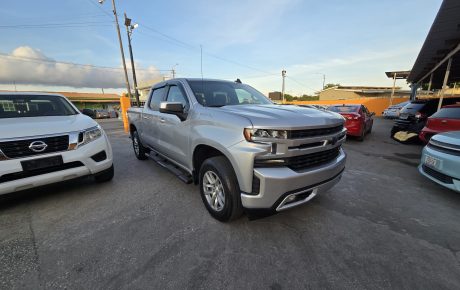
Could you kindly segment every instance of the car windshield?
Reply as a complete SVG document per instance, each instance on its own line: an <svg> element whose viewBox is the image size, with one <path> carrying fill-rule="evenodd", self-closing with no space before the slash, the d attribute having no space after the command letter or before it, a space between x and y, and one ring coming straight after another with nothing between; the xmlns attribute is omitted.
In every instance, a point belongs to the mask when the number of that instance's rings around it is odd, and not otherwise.
<svg viewBox="0 0 460 290"><path fill-rule="evenodd" d="M460 119L460 107L454 107L450 108L443 108L431 116L433 118L441 118L456 119Z"/></svg>
<svg viewBox="0 0 460 290"><path fill-rule="evenodd" d="M59 96L45 95L0 95L0 118L13 118L30 117L53 116L62 116L79 114L70 104L67 100Z"/></svg>
<svg viewBox="0 0 460 290"><path fill-rule="evenodd" d="M331 111L341 113L351 113L358 112L359 110L359 106L353 105L355 106L330 106L328 109Z"/></svg>
<svg viewBox="0 0 460 290"><path fill-rule="evenodd" d="M401 109L401 113L405 113L414 114L421 110L426 104L427 103L409 103Z"/></svg>
<svg viewBox="0 0 460 290"><path fill-rule="evenodd" d="M221 81L205 81L197 80L188 82L198 102L202 105L208 107L218 107L230 105L259 105L272 104L272 102L261 93L249 86L244 84Z"/></svg>

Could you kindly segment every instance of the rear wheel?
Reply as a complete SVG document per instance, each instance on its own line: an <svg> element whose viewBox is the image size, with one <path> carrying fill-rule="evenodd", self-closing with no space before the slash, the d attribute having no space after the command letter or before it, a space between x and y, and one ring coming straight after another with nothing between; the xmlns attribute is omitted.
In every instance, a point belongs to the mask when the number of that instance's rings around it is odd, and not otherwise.
<svg viewBox="0 0 460 290"><path fill-rule="evenodd" d="M363 128L361 133L360 136L356 139L361 142L364 141L365 133L365 128Z"/></svg>
<svg viewBox="0 0 460 290"><path fill-rule="evenodd" d="M134 130L132 134L132 142L135 155L137 159L141 160L145 160L147 159L146 152L147 154L147 149L143 146L139 138L139 136L137 130Z"/></svg>
<svg viewBox="0 0 460 290"><path fill-rule="evenodd" d="M223 156L218 156L207 159L203 163L200 170L200 190L202 199L205 206L209 213L215 218L220 221L228 221L233 220L241 216L243 212L239 187L237 179L233 169L229 161Z"/></svg>

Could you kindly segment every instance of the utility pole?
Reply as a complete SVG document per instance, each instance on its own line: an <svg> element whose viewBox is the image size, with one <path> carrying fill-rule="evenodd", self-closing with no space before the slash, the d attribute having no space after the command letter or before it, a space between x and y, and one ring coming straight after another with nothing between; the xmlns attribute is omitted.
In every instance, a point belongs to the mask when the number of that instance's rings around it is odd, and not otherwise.
<svg viewBox="0 0 460 290"><path fill-rule="evenodd" d="M172 74L172 78L174 79L176 75L176 72L175 67L179 65L177 62L172 68L171 70Z"/></svg>
<svg viewBox="0 0 460 290"><path fill-rule="evenodd" d="M126 17L128 16L124 13L125 24L127 32L130 57L132 70L134 86L134 90L136 102L137 106L140 107L139 95L137 85L137 80L136 76L135 67L132 50L131 39L133 29L137 28L138 24L131 24L131 19Z"/></svg>
<svg viewBox="0 0 460 290"><path fill-rule="evenodd" d="M285 84L286 70L283 69L282 72L282 101L284 104L285 98Z"/></svg>
<svg viewBox="0 0 460 290"><path fill-rule="evenodd" d="M127 71L123 47L120 30L119 26L117 13L116 9L115 0L112 0L113 13L115 18L117 32L119 43L122 61L122 63L124 71L125 81L127 90L127 94L131 100L131 94L129 81ZM103 4L105 0L98 0L98 1L101 5Z"/></svg>
<svg viewBox="0 0 460 290"><path fill-rule="evenodd" d="M326 76L327 75L323 74L323 91L325 88L325 80Z"/></svg>

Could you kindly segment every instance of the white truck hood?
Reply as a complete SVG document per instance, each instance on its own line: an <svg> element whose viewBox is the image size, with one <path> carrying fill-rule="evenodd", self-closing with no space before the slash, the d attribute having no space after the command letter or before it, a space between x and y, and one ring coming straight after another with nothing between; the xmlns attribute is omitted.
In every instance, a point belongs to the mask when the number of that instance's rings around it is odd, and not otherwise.
<svg viewBox="0 0 460 290"><path fill-rule="evenodd" d="M97 124L94 120L89 117L82 114L76 114L78 115L64 116L29 117L17 118L0 118L0 139L20 138L33 136L64 133L76 131L79 131L96 126Z"/></svg>

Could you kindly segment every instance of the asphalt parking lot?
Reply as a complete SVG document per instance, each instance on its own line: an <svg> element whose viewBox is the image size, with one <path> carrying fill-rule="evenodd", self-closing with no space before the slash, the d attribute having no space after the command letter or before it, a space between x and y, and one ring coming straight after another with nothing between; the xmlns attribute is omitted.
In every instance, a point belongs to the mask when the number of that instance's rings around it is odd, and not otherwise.
<svg viewBox="0 0 460 290"><path fill-rule="evenodd" d="M110 137L115 157L115 178L111 183L97 184L86 178L0 198L0 288L7 289L17 288L42 289L62 288L79 289L162 289L166 288L219 289L296 289L301 288L390 289L460 289L460 195L438 186L419 175L417 169L422 146L399 145L388 137L392 121L376 119L373 131L363 143L350 138L344 146L348 155L347 168L340 183L327 193L316 198L308 204L267 218L251 221L244 217L232 223L221 223L210 217L201 201L198 187L185 184L152 161L139 161L134 156L129 138L123 132L119 120L100 121Z"/></svg>

